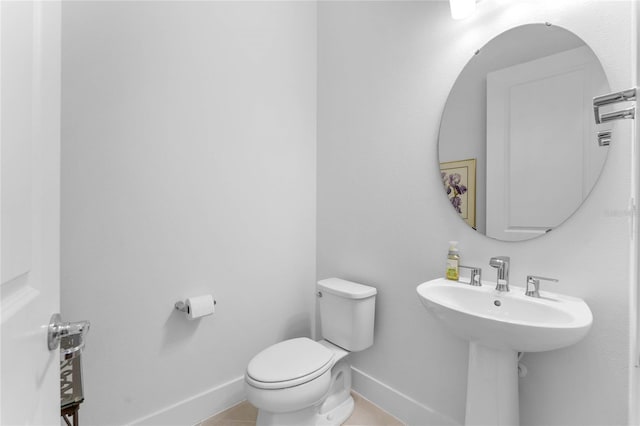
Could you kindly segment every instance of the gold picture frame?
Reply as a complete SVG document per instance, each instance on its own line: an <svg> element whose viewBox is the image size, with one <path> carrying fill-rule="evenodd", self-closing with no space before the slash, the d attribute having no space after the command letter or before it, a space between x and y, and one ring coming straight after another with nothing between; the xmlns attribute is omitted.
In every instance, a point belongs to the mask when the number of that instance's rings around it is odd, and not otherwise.
<svg viewBox="0 0 640 426"><path fill-rule="evenodd" d="M446 192L452 206L471 227L476 228L476 159L470 159L440 163L441 178Z"/></svg>

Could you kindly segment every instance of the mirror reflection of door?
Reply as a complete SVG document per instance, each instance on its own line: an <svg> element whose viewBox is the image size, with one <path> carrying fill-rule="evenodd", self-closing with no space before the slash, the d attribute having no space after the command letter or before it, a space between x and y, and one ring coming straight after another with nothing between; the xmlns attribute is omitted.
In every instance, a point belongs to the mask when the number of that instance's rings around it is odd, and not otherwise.
<svg viewBox="0 0 640 426"><path fill-rule="evenodd" d="M595 124L588 94L604 93L602 69L588 47L580 47L489 73L487 77L487 211L486 236L508 241L527 239L557 227L579 207L597 179L608 152L595 143L584 143L594 140Z"/></svg>

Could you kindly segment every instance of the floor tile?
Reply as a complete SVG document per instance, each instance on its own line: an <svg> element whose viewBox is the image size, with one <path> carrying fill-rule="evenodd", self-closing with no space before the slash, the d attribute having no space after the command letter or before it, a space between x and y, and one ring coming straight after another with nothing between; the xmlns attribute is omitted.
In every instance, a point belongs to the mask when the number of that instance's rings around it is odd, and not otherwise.
<svg viewBox="0 0 640 426"><path fill-rule="evenodd" d="M358 394L354 392L351 392L355 402L355 408L353 414L342 424L345 426L358 426L362 425L373 426L403 426L402 422Z"/></svg>
<svg viewBox="0 0 640 426"><path fill-rule="evenodd" d="M342 424L345 426L403 426L402 422L364 398L356 392L352 392L355 404L354 413ZM246 400L202 422L197 426L255 426L255 422L257 415L257 409Z"/></svg>
<svg viewBox="0 0 640 426"><path fill-rule="evenodd" d="M200 426L254 426L257 415L257 409L247 401L244 401L206 420L201 423Z"/></svg>

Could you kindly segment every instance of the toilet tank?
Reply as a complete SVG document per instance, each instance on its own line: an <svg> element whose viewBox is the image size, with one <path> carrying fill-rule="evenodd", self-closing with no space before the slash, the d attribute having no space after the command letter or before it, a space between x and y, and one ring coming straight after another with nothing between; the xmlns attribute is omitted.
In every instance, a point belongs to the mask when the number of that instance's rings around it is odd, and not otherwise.
<svg viewBox="0 0 640 426"><path fill-rule="evenodd" d="M329 278L318 282L317 285L320 314L321 333L324 339L349 351L359 351L370 347L373 343L375 308L376 288L336 278Z"/></svg>

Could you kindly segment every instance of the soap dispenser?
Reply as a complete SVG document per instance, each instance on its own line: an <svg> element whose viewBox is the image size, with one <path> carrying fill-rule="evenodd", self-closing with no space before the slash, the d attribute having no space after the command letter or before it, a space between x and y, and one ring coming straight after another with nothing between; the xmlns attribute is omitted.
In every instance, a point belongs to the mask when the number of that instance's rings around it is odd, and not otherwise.
<svg viewBox="0 0 640 426"><path fill-rule="evenodd" d="M460 257L459 252L457 247L458 241L449 241L449 248L446 265L446 278L450 280L459 280L459 269Z"/></svg>

